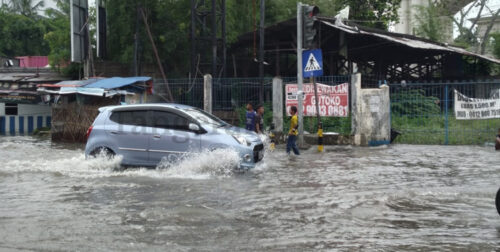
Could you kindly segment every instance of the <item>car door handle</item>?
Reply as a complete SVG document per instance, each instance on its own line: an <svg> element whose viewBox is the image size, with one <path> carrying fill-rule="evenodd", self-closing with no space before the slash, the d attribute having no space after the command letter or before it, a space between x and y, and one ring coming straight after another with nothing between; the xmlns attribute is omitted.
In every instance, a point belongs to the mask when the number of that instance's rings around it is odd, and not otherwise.
<svg viewBox="0 0 500 252"><path fill-rule="evenodd" d="M157 139L161 138L161 135L153 135L153 137Z"/></svg>
<svg viewBox="0 0 500 252"><path fill-rule="evenodd" d="M110 131L110 133L116 135L120 133L116 131Z"/></svg>

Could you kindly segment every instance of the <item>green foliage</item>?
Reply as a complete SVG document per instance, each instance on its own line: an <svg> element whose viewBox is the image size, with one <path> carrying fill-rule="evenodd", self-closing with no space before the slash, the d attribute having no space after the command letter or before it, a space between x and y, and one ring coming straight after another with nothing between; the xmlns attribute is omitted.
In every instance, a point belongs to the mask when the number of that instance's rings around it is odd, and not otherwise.
<svg viewBox="0 0 500 252"><path fill-rule="evenodd" d="M443 19L448 19L448 17L443 17L442 12L444 11L431 1L428 0L428 6L426 7L420 5L414 6L417 10L415 17L418 23L418 27L416 29L416 35L438 42L445 42L445 32L447 28L446 24Z"/></svg>
<svg viewBox="0 0 500 252"><path fill-rule="evenodd" d="M420 117L410 117L403 115L399 116L393 114L391 120L391 127L402 133L396 138L395 143L412 144L444 144L446 131L445 122L446 117L442 114ZM452 114L448 116L448 143L452 145L477 144L482 145L494 142L495 136L497 132L498 125L500 125L500 119L474 120L456 120Z"/></svg>
<svg viewBox="0 0 500 252"><path fill-rule="evenodd" d="M33 18L38 16L38 11L39 11L45 6L45 2L42 0L36 1L38 0L7 0L6 2L2 1L2 2L4 6L3 7L8 9L9 11L14 13L23 15L27 17Z"/></svg>
<svg viewBox="0 0 500 252"><path fill-rule="evenodd" d="M146 31L144 22L140 14L137 10L142 7L146 15L149 27L158 50L159 55L163 62L165 70L170 77L175 77L184 76L189 66L189 53L190 1L171 1L149 0L140 1L130 0L107 0L108 20L108 30L111 31L108 36L108 48L109 58L114 61L125 63L129 63L133 62L134 54L134 38L137 30L139 42L139 59L141 63L156 63L151 44Z"/></svg>
<svg viewBox="0 0 500 252"><path fill-rule="evenodd" d="M108 41L108 60L131 64L134 58L134 39L137 32L138 42L138 52L139 63L156 63L151 44L148 37L143 20L137 9L143 9L147 17L147 25L150 29L166 72L169 77L177 77L186 76L190 65L190 57L186 57L190 51L190 24L191 20L190 1L166 0L109 0L105 2L107 7ZM79 69L75 66L63 69L68 64L70 57L69 13L69 0L55 0L59 10L51 9L47 11L47 17L39 16L38 12L43 5L43 0L12 0L0 6L0 55L5 56L36 55L49 55L49 60L52 65L63 72ZM388 23L397 20L397 9L401 0L391 0L387 1L375 0L371 1L351 0L304 0L303 3L318 5L321 15L328 16L333 16L341 9L347 5L351 6L351 18L362 21L369 21L361 24L385 29ZM260 1L226 1L226 13L227 39L229 46L236 41L240 34L254 30L254 25L258 25ZM266 25L272 24L295 17L297 1L291 0L266 1ZM90 8L90 24L95 18L95 9ZM255 20L253 13L255 3ZM91 29L91 35L95 30ZM212 53L209 51L201 53Z"/></svg>
<svg viewBox="0 0 500 252"><path fill-rule="evenodd" d="M44 35L44 39L48 44L50 48L50 52L48 55L50 65L55 69L65 76L74 79L78 79L81 66L76 63L70 63L71 52L70 21L69 19L70 15L70 0L57 0L56 2L58 9L48 9L46 13L50 21L49 23L50 31Z"/></svg>
<svg viewBox="0 0 500 252"><path fill-rule="evenodd" d="M490 35L493 40L492 44L493 46L493 53L496 58L500 58L500 33L492 33Z"/></svg>
<svg viewBox="0 0 500 252"><path fill-rule="evenodd" d="M354 20L361 21L360 24L371 27L380 29L387 30L388 26L391 22L396 22L399 20L398 11L402 0L372 0L368 1L364 0L341 0L343 6L350 6L350 12L349 19Z"/></svg>
<svg viewBox="0 0 500 252"><path fill-rule="evenodd" d="M32 55L47 55L49 51L49 46L43 39L44 34L49 30L48 26L49 20L42 18L27 17L27 16L10 12L7 8L3 7L0 11L0 55L10 57Z"/></svg>
<svg viewBox="0 0 500 252"><path fill-rule="evenodd" d="M52 19L51 26L51 31L45 34L44 39L49 45L50 49L49 57L49 61L52 66L58 68L65 65L69 63L70 57L70 26L69 13L62 12L57 10L52 9L47 11L48 16ZM67 2L58 1L58 5L62 7L63 4L67 4L68 10L69 12L69 1Z"/></svg>
<svg viewBox="0 0 500 252"><path fill-rule="evenodd" d="M425 115L431 115L440 114L439 98L431 96L426 96L424 90L420 89L411 89L413 90L402 91L396 92L391 94L391 112L396 115L406 115L410 117L413 117Z"/></svg>

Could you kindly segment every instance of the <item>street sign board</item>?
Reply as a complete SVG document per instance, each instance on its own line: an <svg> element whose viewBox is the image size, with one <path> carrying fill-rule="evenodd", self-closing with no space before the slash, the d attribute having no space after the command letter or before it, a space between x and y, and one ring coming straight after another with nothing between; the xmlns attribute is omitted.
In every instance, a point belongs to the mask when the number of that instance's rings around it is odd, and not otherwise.
<svg viewBox="0 0 500 252"><path fill-rule="evenodd" d="M314 85L310 83L305 83L303 86L304 95L302 96L303 100L303 106L304 116L316 116L317 114L316 100L318 101L320 116L335 117L347 117L349 114L349 98L348 83L341 84L332 86L319 83L315 84L317 85L318 99L316 99L314 92ZM287 115L291 115L289 113L291 106L298 106L298 89L297 84L286 84L285 91L286 98L285 103Z"/></svg>
<svg viewBox="0 0 500 252"><path fill-rule="evenodd" d="M302 57L303 75L304 78L309 77L322 76L323 74L323 70L322 53L320 49L316 49L312 50L307 50L303 51Z"/></svg>
<svg viewBox="0 0 500 252"><path fill-rule="evenodd" d="M71 62L76 62L80 63L84 61L88 54L88 38L87 29L86 25L88 25L88 0L70 0L70 24L71 46Z"/></svg>

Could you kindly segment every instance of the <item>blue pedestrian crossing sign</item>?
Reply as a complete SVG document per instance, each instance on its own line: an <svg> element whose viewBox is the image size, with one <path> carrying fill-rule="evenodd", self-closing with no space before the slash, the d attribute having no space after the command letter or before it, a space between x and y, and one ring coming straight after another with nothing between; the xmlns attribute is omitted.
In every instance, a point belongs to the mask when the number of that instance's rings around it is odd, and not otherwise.
<svg viewBox="0 0 500 252"><path fill-rule="evenodd" d="M323 75L323 71L322 52L320 49L316 49L312 50L307 50L303 51L302 57L303 75L304 78L308 77L321 76Z"/></svg>

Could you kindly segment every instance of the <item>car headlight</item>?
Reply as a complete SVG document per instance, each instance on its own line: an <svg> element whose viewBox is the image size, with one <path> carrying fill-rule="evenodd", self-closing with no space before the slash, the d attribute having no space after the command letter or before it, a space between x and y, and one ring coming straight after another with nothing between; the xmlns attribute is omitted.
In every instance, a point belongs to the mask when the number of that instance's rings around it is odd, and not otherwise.
<svg viewBox="0 0 500 252"><path fill-rule="evenodd" d="M251 144L250 141L249 141L244 137L246 136L240 135L232 135L235 140L239 143L243 145L245 145L249 146Z"/></svg>

